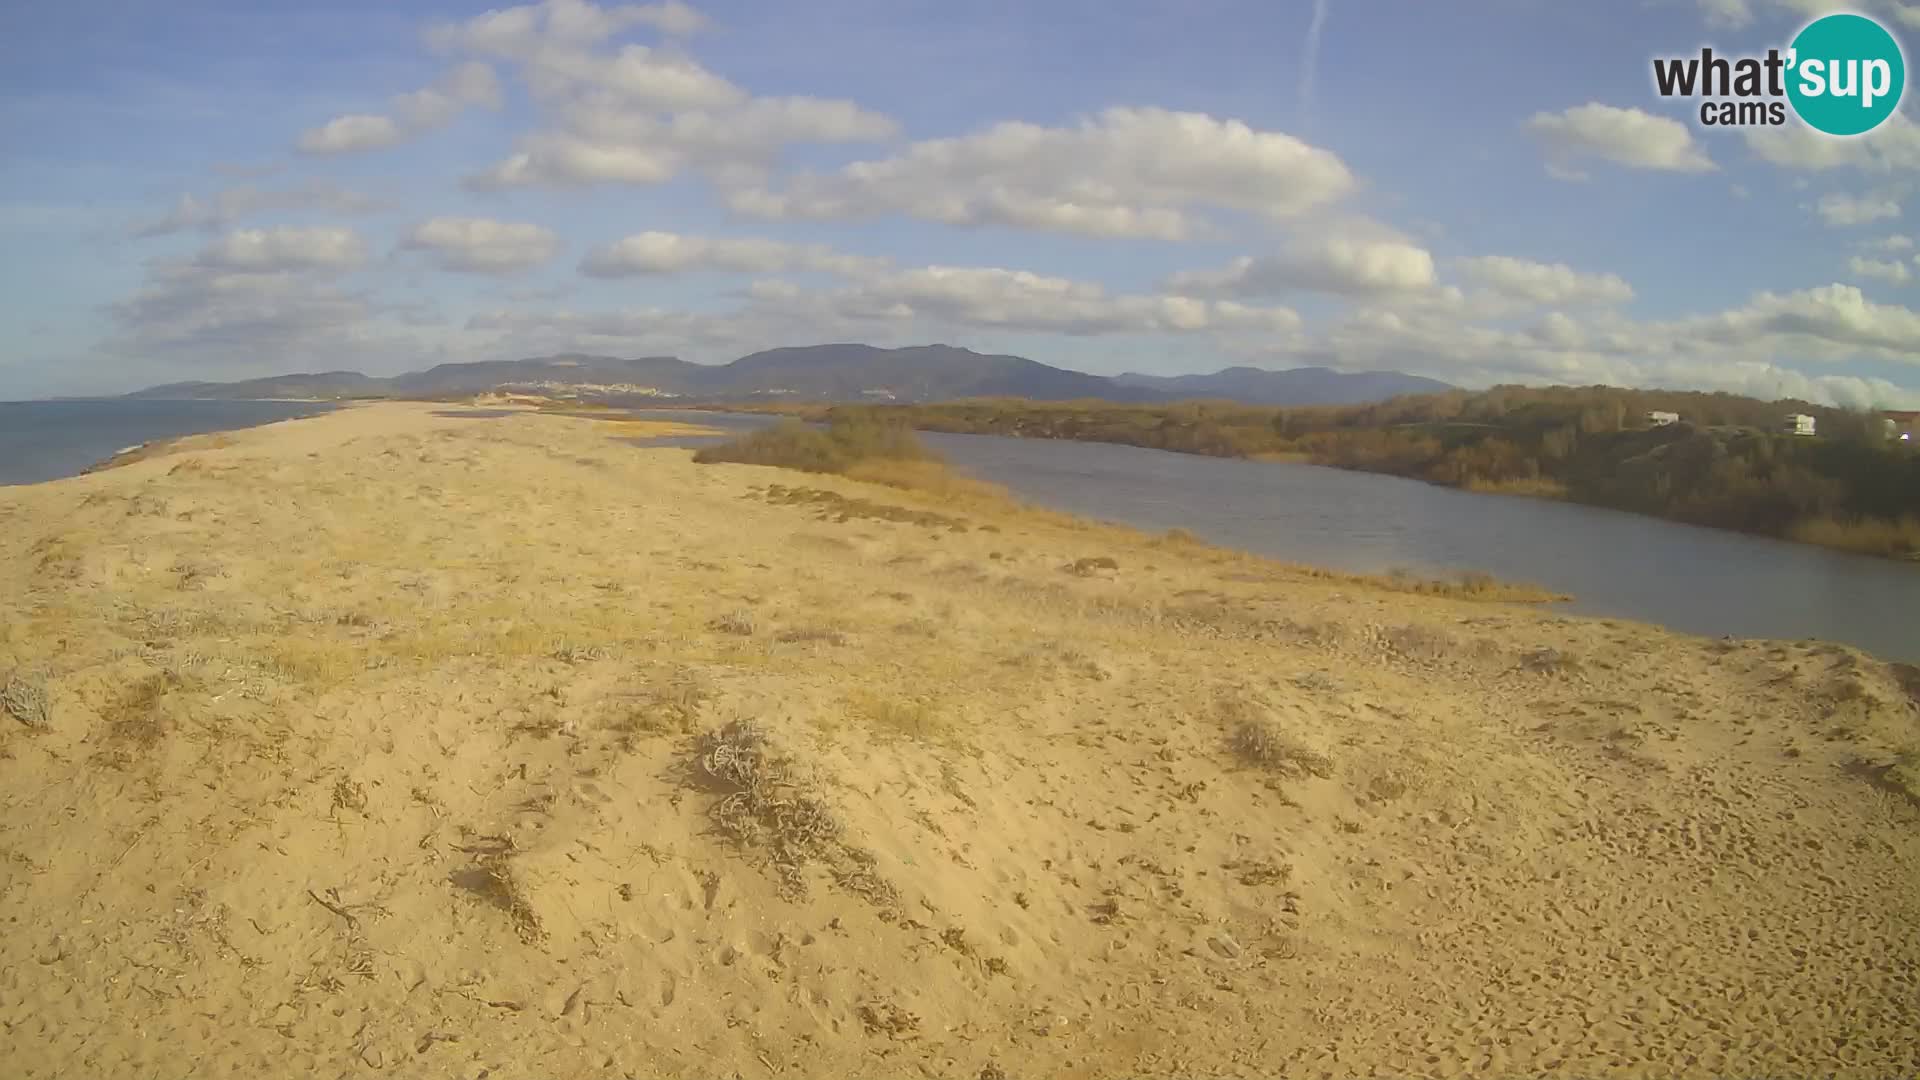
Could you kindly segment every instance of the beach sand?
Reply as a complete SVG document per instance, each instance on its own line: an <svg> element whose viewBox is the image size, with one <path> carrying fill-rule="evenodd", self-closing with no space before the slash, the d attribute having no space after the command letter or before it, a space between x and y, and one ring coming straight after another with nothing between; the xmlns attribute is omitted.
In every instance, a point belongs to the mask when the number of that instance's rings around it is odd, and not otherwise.
<svg viewBox="0 0 1920 1080"><path fill-rule="evenodd" d="M1841 646L1708 640L1532 608L1410 594L1050 514L757 467L700 465L596 419L382 403L207 439L90 475L0 493L0 954L0 1070L13 1077L1287 1076L1912 1076L1920 1073L1920 809L1900 760L1920 746L1920 677Z"/></svg>

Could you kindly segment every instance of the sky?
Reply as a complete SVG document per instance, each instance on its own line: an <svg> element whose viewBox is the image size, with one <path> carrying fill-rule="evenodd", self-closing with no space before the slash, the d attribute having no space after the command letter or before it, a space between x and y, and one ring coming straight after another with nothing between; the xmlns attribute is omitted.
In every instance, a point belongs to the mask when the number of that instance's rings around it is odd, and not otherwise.
<svg viewBox="0 0 1920 1080"><path fill-rule="evenodd" d="M1701 127L1695 104L1656 96L1652 57L1765 51L1835 5L1816 0L1181 0L666 2L622 5L556 0L520 7L357 0L67 0L0 11L0 399L121 392L163 382L347 369L385 375L450 362L582 352L723 362L762 348L841 341L957 344L1101 374L1203 372L1234 364L1404 370L1467 386L1568 383L1709 389L1864 407L1920 407L1920 168L1920 94L1873 133L1843 140L1800 127ZM1920 2L1854 2L1904 41L1920 36Z"/></svg>

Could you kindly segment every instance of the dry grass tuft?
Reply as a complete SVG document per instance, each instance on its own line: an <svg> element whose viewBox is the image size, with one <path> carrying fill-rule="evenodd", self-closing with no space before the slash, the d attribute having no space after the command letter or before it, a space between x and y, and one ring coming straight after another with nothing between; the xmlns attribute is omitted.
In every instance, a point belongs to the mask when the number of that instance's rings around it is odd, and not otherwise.
<svg viewBox="0 0 1920 1080"><path fill-rule="evenodd" d="M846 469L844 474L851 479L931 495L949 504L968 503L985 506L1011 503L1012 499L1005 488L964 475L937 461L923 460L870 459L856 463Z"/></svg>
<svg viewBox="0 0 1920 1080"><path fill-rule="evenodd" d="M815 863L834 864L841 853L842 826L830 806L797 777L793 758L774 747L764 729L749 721L738 721L706 733L698 740L692 770L703 785L721 796L708 812L716 828L742 847L766 850L785 892L796 897L806 893L805 867Z"/></svg>
<svg viewBox="0 0 1920 1080"><path fill-rule="evenodd" d="M1576 658L1551 647L1542 647L1528 652L1520 658L1520 667L1527 671L1540 674L1571 674L1579 671L1582 667Z"/></svg>
<svg viewBox="0 0 1920 1080"><path fill-rule="evenodd" d="M873 1003L863 1003L856 1010L863 1026L870 1035L885 1035L895 1038L910 1037L917 1032L921 1022L918 1016L889 1001Z"/></svg>
<svg viewBox="0 0 1920 1080"><path fill-rule="evenodd" d="M525 887L513 868L511 851L497 851L479 855L475 870L468 879L470 889L489 903L505 912L522 943L535 944L546 936L542 923L526 894Z"/></svg>
<svg viewBox="0 0 1920 1080"><path fill-rule="evenodd" d="M1310 749L1285 736L1270 721L1246 720L1236 726L1231 737L1231 745L1235 752L1249 763L1269 771L1297 775L1311 775L1323 778L1331 777L1334 770L1333 759L1324 753Z"/></svg>
<svg viewBox="0 0 1920 1080"><path fill-rule="evenodd" d="M784 630L775 635L775 640L782 643L821 643L838 646L847 644L847 635L837 630L820 627L797 627Z"/></svg>
<svg viewBox="0 0 1920 1080"><path fill-rule="evenodd" d="M1804 519L1792 526L1788 535L1792 540L1843 550L1902 559L1920 560L1920 517L1909 516L1896 520L1873 518L1859 518L1842 521L1829 518Z"/></svg>
<svg viewBox="0 0 1920 1080"><path fill-rule="evenodd" d="M633 707L607 726L620 734L625 749L631 750L641 735L689 734L696 729L703 709L715 696L716 692L710 680L699 672L688 668L673 668L658 678L643 691L636 695L639 700Z"/></svg>
<svg viewBox="0 0 1920 1080"><path fill-rule="evenodd" d="M1920 750L1907 750L1899 753L1890 761L1877 762L1857 757L1844 766L1847 772L1890 794L1903 799L1915 807L1920 807Z"/></svg>
<svg viewBox="0 0 1920 1080"><path fill-rule="evenodd" d="M50 724L50 715L45 680L37 677L28 678L17 673L9 677L0 691L0 709L31 730L45 730Z"/></svg>
<svg viewBox="0 0 1920 1080"><path fill-rule="evenodd" d="M752 610L742 608L716 618L708 624L709 629L719 632L739 636L750 636L754 634L756 626Z"/></svg>
<svg viewBox="0 0 1920 1080"><path fill-rule="evenodd" d="M162 706L167 693L182 686L180 678L171 672L159 672L148 676L133 685L115 702L100 713L105 727L93 759L98 763L123 768L131 764L140 753L151 750L163 740L170 725Z"/></svg>
<svg viewBox="0 0 1920 1080"><path fill-rule="evenodd" d="M885 521L946 529L953 532L965 532L969 528L965 520L934 512L845 496L830 490L807 488L791 488L773 483L759 496L772 505L809 505L819 510L816 520L844 523L857 519Z"/></svg>
<svg viewBox="0 0 1920 1080"><path fill-rule="evenodd" d="M847 710L882 735L924 741L937 739L947 731L947 724L934 706L923 701L885 697L863 690L856 690L848 696Z"/></svg>
<svg viewBox="0 0 1920 1080"><path fill-rule="evenodd" d="M1309 747L1283 732L1259 706L1243 698L1227 697L1216 702L1216 713L1231 727L1227 742L1234 753L1249 764L1266 771L1295 776L1332 777L1335 763L1329 755Z"/></svg>

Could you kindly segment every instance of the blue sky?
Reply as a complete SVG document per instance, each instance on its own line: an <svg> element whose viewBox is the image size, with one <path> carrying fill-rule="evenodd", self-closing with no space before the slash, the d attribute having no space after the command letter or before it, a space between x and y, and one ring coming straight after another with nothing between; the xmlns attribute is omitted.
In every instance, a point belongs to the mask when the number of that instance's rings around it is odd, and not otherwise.
<svg viewBox="0 0 1920 1080"><path fill-rule="evenodd" d="M1605 4L1311 0L935 4L913 0L615 5L321 4L73 1L0 13L0 398L126 390L158 382L348 368L374 373L570 350L724 361L758 348L832 340L957 343L1102 373L1205 371L1232 363L1399 368L1474 386L1513 381L1685 386L1888 406L1920 403L1920 223L1907 220L1920 174L1920 128L1903 112L1871 135L1837 141L1803 129L1712 130L1651 91L1650 58L1698 50L1764 51L1831 6L1818 0L1627 0ZM1920 31L1920 3L1868 0L1856 6L1905 39Z"/></svg>

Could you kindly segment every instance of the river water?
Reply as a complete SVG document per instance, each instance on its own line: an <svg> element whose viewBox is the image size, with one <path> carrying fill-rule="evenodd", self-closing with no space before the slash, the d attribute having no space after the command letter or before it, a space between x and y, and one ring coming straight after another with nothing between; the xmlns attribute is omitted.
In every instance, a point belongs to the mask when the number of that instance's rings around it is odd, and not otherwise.
<svg viewBox="0 0 1920 1080"><path fill-rule="evenodd" d="M1368 574L1403 569L1432 577L1471 569L1573 595L1565 610L1651 622L1702 635L1840 641L1890 659L1920 662L1920 567L1622 512L1547 500L1469 493L1390 476L1317 467L1186 455L1113 444L925 433L922 438L954 465L1042 506L1149 530L1184 528L1210 542L1296 562ZM742 430L768 422L761 417L702 415L700 421ZM650 417L692 419L685 413L659 412Z"/></svg>

